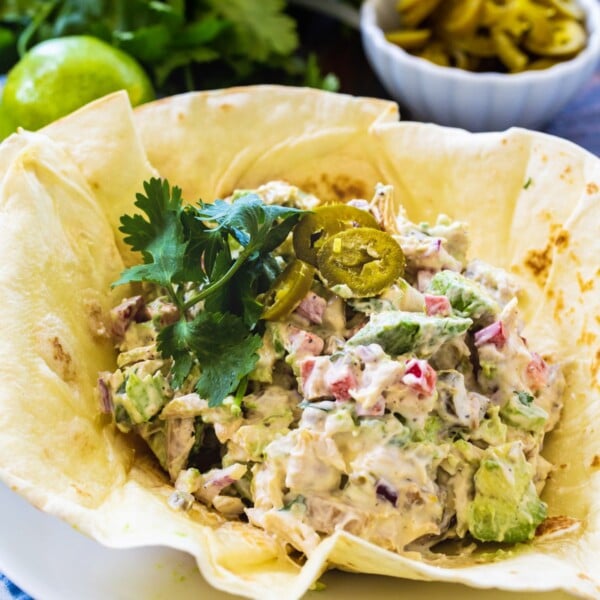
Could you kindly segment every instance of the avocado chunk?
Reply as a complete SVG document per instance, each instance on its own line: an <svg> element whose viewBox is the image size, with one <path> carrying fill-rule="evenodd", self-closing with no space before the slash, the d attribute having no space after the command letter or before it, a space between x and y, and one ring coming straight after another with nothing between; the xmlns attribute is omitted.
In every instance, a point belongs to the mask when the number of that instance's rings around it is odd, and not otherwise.
<svg viewBox="0 0 600 600"><path fill-rule="evenodd" d="M372 315L369 322L352 337L348 341L348 345L358 345L379 344L385 352L391 355L397 355L412 352L421 357L430 356L435 352L447 341L466 332L472 324L472 320L466 318L429 316L422 313L417 313L401 311L387 311Z"/></svg>
<svg viewBox="0 0 600 600"><path fill-rule="evenodd" d="M521 442L514 442L486 449L474 478L475 490L475 497L468 507L467 516L468 529L472 536L481 541L490 541L512 543L522 542L532 538L538 525L544 520L547 514L547 505L539 499L533 482L534 468L525 459Z"/></svg>
<svg viewBox="0 0 600 600"><path fill-rule="evenodd" d="M166 387L166 380L160 371L153 375L149 374L142 377L132 372L127 378L124 393L116 394L114 399L115 407L115 415L126 413L128 424L140 424L148 421L159 412L167 401L164 391ZM119 418L116 423L119 425Z"/></svg>
<svg viewBox="0 0 600 600"><path fill-rule="evenodd" d="M507 403L500 409L500 415L507 424L524 430L536 433L543 431L549 416L547 412L542 408L534 404L534 399L532 395L522 392L514 392Z"/></svg>
<svg viewBox="0 0 600 600"><path fill-rule="evenodd" d="M427 291L435 295L446 295L456 315L471 318L478 324L487 324L496 320L500 312L500 308L496 301L486 292L482 286L458 273L450 270L444 270L434 274Z"/></svg>
<svg viewBox="0 0 600 600"><path fill-rule="evenodd" d="M158 460L163 469L168 470L167 443L167 420L156 419L154 421L141 424L136 428L137 433L144 439Z"/></svg>
<svg viewBox="0 0 600 600"><path fill-rule="evenodd" d="M508 428L506 424L500 419L500 409L496 406L492 406L489 410L477 429L473 430L470 435L470 439L475 440L480 440L489 445L497 446L506 442L507 438Z"/></svg>

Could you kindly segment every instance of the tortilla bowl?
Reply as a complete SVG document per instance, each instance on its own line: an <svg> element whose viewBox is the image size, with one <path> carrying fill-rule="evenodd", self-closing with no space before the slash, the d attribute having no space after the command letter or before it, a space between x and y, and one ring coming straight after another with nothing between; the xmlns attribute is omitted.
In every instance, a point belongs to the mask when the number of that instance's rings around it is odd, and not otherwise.
<svg viewBox="0 0 600 600"><path fill-rule="evenodd" d="M37 133L19 132L0 145L0 329L0 479L39 508L65 520L89 536L110 547L165 545L193 554L207 582L230 593L257 598L299 598L327 568L520 591L564 590L583 597L600 597L600 359L600 299L599 286L600 160L570 143L538 133L515 129L503 133L475 134L429 125L398 122L395 104L301 89L264 86L185 95L161 100L132 111L123 92L103 98ZM430 220L441 212L470 223L471 254L510 271L524 288L520 302L526 336L541 354L563 364L568 383L561 425L551 435L543 453L557 467L543 493L551 516L568 516L579 525L565 529L555 520L555 529L529 543L467 558L448 556L431 561L413 553L399 556L341 531L324 540L303 564L295 563L267 533L240 522L227 521L198 503L187 513L170 510L166 501L173 488L154 460L137 445L100 417L93 391L99 371L113 368L116 355L106 334L109 310L126 291L110 287L124 267L137 259L124 248L118 229L120 214L133 211L133 202L145 179L157 174L182 187L187 202L224 197L236 188L249 188L274 179L284 179L327 200L369 196L378 181L395 185L397 203L404 205L411 220Z"/></svg>

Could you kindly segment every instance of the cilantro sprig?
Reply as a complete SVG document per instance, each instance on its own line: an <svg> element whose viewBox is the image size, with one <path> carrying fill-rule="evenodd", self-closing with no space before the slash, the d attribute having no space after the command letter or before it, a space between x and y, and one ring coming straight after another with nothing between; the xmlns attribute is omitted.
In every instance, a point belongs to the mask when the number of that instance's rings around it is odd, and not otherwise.
<svg viewBox="0 0 600 600"><path fill-rule="evenodd" d="M257 194L249 193L230 203L220 200L211 205L200 201L197 206L184 205L180 188L170 186L168 181L153 178L144 183L144 193L137 194L135 205L143 214L123 215L120 228L125 242L141 254L144 263L126 268L114 285L147 281L162 287L179 310L180 320L163 328L158 335L158 349L162 355L173 359L172 374L174 387L181 385L190 372L195 362L199 363L201 373L196 386L197 392L213 406L220 405L226 396L233 393L255 367L262 341L255 331L263 307L257 297L268 288L278 273L277 264L271 254L285 239L304 212L288 207L265 205ZM192 311L200 302L204 303L202 309Z"/></svg>
<svg viewBox="0 0 600 600"><path fill-rule="evenodd" d="M92 35L116 46L140 62L162 96L197 89L211 89L251 83L284 82L307 85L336 91L340 85L332 75L322 76L315 58L299 52L298 24L283 0L8 0L0 3L0 67L5 72L34 45L48 39L72 35Z"/></svg>

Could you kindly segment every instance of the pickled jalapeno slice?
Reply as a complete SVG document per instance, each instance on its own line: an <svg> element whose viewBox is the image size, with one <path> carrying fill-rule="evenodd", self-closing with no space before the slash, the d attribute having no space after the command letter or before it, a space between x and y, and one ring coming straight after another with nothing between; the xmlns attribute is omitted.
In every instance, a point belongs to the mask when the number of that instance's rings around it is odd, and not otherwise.
<svg viewBox="0 0 600 600"><path fill-rule="evenodd" d="M581 24L575 21L564 19L560 19L551 23L551 34L549 40L541 43L532 37L526 38L525 45L528 50L542 56L557 57L574 55L583 49L587 42L585 29Z"/></svg>
<svg viewBox="0 0 600 600"><path fill-rule="evenodd" d="M586 48L588 37L585 22L585 12L576 0L397 0L396 7L399 14L398 28L385 33L387 40L402 47L408 52L437 64L481 72L494 71L515 73L530 69L541 69L570 59Z"/></svg>
<svg viewBox="0 0 600 600"><path fill-rule="evenodd" d="M261 317L266 320L278 320L287 316L295 309L307 293L310 291L316 271L315 267L300 260L293 260L275 280L271 288L267 293L265 299L265 306Z"/></svg>
<svg viewBox="0 0 600 600"><path fill-rule="evenodd" d="M327 238L318 253L318 269L329 287L345 286L353 297L368 297L380 294L404 273L405 259L402 249L391 235L383 231L371 228L361 227L340 232Z"/></svg>
<svg viewBox="0 0 600 600"><path fill-rule="evenodd" d="M349 205L341 204L336 204L318 207L312 212L304 216L295 228L293 235L293 245L296 256L300 259L312 265L317 267L317 255L320 249L329 237L342 231L353 228L364 227L379 229L379 225L373 216L366 211Z"/></svg>

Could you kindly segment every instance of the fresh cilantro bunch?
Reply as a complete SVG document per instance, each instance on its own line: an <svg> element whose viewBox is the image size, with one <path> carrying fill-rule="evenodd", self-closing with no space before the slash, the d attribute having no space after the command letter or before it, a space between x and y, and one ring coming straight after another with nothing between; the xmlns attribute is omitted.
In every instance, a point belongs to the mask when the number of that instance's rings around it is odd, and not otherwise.
<svg viewBox="0 0 600 600"><path fill-rule="evenodd" d="M16 42L21 57L33 45L47 39L69 35L88 34L102 39L120 48L141 62L151 76L156 89L165 94L191 90L259 82L301 83L328 89L337 89L337 79L328 76L323 78L313 59L304 59L297 54L299 43L295 20L285 12L286 0L6 0L0 4L0 48L2 55L16 59L13 49Z"/></svg>
<svg viewBox="0 0 600 600"><path fill-rule="evenodd" d="M255 332L263 307L257 297L268 289L279 271L272 253L286 238L304 212L298 209L264 204L256 194L249 193L238 198L231 204L220 199L209 205L200 201L197 206L183 205L180 188L169 186L168 181L153 178L144 183L145 194L137 194L135 205L143 214L126 215L122 217L120 231L125 234L124 241L142 254L143 263L126 269L114 285L137 282L149 282L163 288L179 310L180 320L160 330L158 337L158 349L162 355L173 359L172 375L175 388L182 384L196 362L200 365L201 374L197 384L198 393L209 400L211 406L219 405L227 395L233 393L255 367L262 338Z"/></svg>

